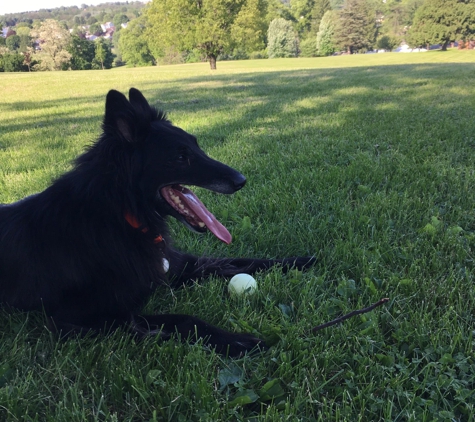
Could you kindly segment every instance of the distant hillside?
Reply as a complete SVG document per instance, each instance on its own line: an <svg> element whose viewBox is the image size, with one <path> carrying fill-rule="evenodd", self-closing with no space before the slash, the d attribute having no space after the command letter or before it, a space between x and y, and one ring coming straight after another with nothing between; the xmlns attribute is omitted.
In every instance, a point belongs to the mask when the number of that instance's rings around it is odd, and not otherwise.
<svg viewBox="0 0 475 422"><path fill-rule="evenodd" d="M41 9L37 11L0 15L0 26L5 27L12 27L21 22L25 22L31 25L35 21L43 21L47 19L54 19L64 23L69 28L73 28L79 25L90 25L99 22L113 21L114 16L120 14L124 14L128 16L130 20L140 15L142 10L146 3L138 1L130 2L109 2L94 6L83 4L80 7L76 6L63 7L48 9Z"/></svg>

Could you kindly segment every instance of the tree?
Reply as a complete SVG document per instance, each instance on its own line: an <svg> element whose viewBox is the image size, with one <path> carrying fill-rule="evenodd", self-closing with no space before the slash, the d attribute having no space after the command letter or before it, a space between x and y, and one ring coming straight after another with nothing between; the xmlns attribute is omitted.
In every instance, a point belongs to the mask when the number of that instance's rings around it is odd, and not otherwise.
<svg viewBox="0 0 475 422"><path fill-rule="evenodd" d="M343 7L344 3L345 0L330 0L332 10L339 10Z"/></svg>
<svg viewBox="0 0 475 422"><path fill-rule="evenodd" d="M39 62L35 67L39 70L60 70L71 60L71 55L67 50L71 42L71 37L69 31L65 30L56 20L51 19L47 19L38 28L31 31L31 35L35 38L40 40L40 45L41 51L35 55Z"/></svg>
<svg viewBox="0 0 475 422"><path fill-rule="evenodd" d="M422 5L424 0L388 0L384 3L380 3L381 9L381 13L384 17L381 23L381 27L379 31L382 35L394 36L399 37L404 37L407 30L412 24L416 10Z"/></svg>
<svg viewBox="0 0 475 422"><path fill-rule="evenodd" d="M28 36L30 35L30 27L23 23L20 23L16 25L15 29L16 31L16 35L20 36L20 37L25 35ZM23 24L25 25L22 25Z"/></svg>
<svg viewBox="0 0 475 422"><path fill-rule="evenodd" d="M103 31L101 25L98 23L93 23L95 24L90 25L89 30L90 33L94 35L99 36L103 34Z"/></svg>
<svg viewBox="0 0 475 422"><path fill-rule="evenodd" d="M392 37L388 35L384 35L379 38L378 39L376 45L378 49L386 50L387 51L391 51L400 43L400 39L396 38L397 37Z"/></svg>
<svg viewBox="0 0 475 422"><path fill-rule="evenodd" d="M320 23L319 30L317 34L317 51L320 56L327 56L332 54L336 51L336 47L334 41L334 33L337 22L338 15L336 11L328 10L323 16Z"/></svg>
<svg viewBox="0 0 475 422"><path fill-rule="evenodd" d="M269 58L290 57L296 57L298 53L298 39L290 21L279 18L274 20L269 24L268 35L268 43L267 50Z"/></svg>
<svg viewBox="0 0 475 422"><path fill-rule="evenodd" d="M82 16L79 15L74 17L74 24L77 26L83 25L85 24L85 20L83 16Z"/></svg>
<svg viewBox="0 0 475 422"><path fill-rule="evenodd" d="M34 56L34 48L32 47L27 47L25 51L23 51L23 63L27 68L30 73L32 67L35 63Z"/></svg>
<svg viewBox="0 0 475 422"><path fill-rule="evenodd" d="M310 30L312 22L312 11L316 0L293 0L290 2L291 10L292 14L295 22L297 31L300 36L305 36Z"/></svg>
<svg viewBox="0 0 475 422"><path fill-rule="evenodd" d="M244 13L259 10L259 6L253 7L248 0L153 0L146 12L149 24L147 31L151 49L155 51L171 47L181 52L190 51L196 49L208 58L211 69L216 69L216 60L219 54L230 53L236 44L232 37L232 27L242 8L247 7ZM243 34L249 26L251 32L255 30L255 18L249 21L240 19L241 30L235 29L234 33ZM264 5L266 3L262 0L256 4Z"/></svg>
<svg viewBox="0 0 475 422"><path fill-rule="evenodd" d="M120 36L118 44L121 57L124 62L130 67L137 67L153 65L155 63L155 59L149 47L149 43L147 37L144 35L146 27L146 16L140 16L142 17L130 21L127 27L120 30ZM158 51L157 55L161 53Z"/></svg>
<svg viewBox="0 0 475 422"><path fill-rule="evenodd" d="M28 31L29 34L30 26L27 22L18 22L15 27L15 31L17 32L17 35L21 35L21 33L22 29Z"/></svg>
<svg viewBox="0 0 475 422"><path fill-rule="evenodd" d="M238 13L231 27L231 36L238 49L241 49L248 53L256 51L263 50L265 46L265 39L267 26L266 17L267 8L265 0L247 0Z"/></svg>
<svg viewBox="0 0 475 422"><path fill-rule="evenodd" d="M24 34L20 35L20 40L19 51L23 52L27 51L28 48L32 47L33 43L31 37L28 35L22 35Z"/></svg>
<svg viewBox="0 0 475 422"><path fill-rule="evenodd" d="M128 16L122 13L123 14L116 14L113 19L113 23L116 29L120 28L122 23L127 23L129 20Z"/></svg>
<svg viewBox="0 0 475 422"><path fill-rule="evenodd" d="M292 12L290 5L290 0L267 0L267 20L269 23L273 20L278 18L282 18L289 21L294 22L295 18Z"/></svg>
<svg viewBox="0 0 475 422"><path fill-rule="evenodd" d="M316 36L310 35L309 37L304 40L300 42L299 47L300 51L299 56L302 57L313 57L317 56L316 40Z"/></svg>
<svg viewBox="0 0 475 422"><path fill-rule="evenodd" d="M7 47L0 47L0 72L18 72L24 70L23 61L23 55L15 52L10 51Z"/></svg>
<svg viewBox="0 0 475 422"><path fill-rule="evenodd" d="M7 49L8 47L10 51L16 51L18 50L20 46L21 40L20 36L16 35L12 35L7 38L6 39L6 43Z"/></svg>
<svg viewBox="0 0 475 422"><path fill-rule="evenodd" d="M311 14L312 23L311 25L312 29L312 33L316 34L319 30L320 24L323 17L326 12L332 10L330 0L315 0L313 8Z"/></svg>
<svg viewBox="0 0 475 422"><path fill-rule="evenodd" d="M99 38L95 40L95 54L94 58L92 62L92 68L97 69L111 69L114 58L114 55L112 54L111 47L110 43L103 38Z"/></svg>
<svg viewBox="0 0 475 422"><path fill-rule="evenodd" d="M69 47L68 46L68 51L71 55L70 65L72 70L88 70L92 68L92 62L95 56L95 47L94 43L86 39L81 38L77 35L73 35L71 38L71 43Z"/></svg>
<svg viewBox="0 0 475 422"><path fill-rule="evenodd" d="M465 39L470 35L475 33L475 3L471 0L462 1L456 0L426 0L423 5L419 8L415 15L413 24L409 31L407 40L410 45L415 47L433 44L442 44L442 50L446 50L447 46L450 42L459 39Z"/></svg>
<svg viewBox="0 0 475 422"><path fill-rule="evenodd" d="M361 49L370 48L375 40L376 32L376 22L374 16L374 12L365 0L345 0L344 6L339 12L339 17L338 24L335 29L335 43L351 54L356 52Z"/></svg>
<svg viewBox="0 0 475 422"><path fill-rule="evenodd" d="M122 53L120 49L119 42L122 31L121 27L117 28L116 28L112 36L112 51L114 52L115 56L114 63L116 66L120 66L124 64L122 57Z"/></svg>

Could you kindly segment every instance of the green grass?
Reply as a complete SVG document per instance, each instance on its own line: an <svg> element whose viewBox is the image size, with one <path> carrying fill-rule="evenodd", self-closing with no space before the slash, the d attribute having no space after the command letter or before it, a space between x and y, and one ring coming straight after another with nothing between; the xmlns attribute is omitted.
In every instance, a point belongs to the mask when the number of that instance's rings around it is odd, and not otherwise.
<svg viewBox="0 0 475 422"><path fill-rule="evenodd" d="M98 136L106 93L111 87L126 92L130 86L138 87L153 104L167 111L174 123L197 135L207 153L239 169L249 178L246 188L231 197L199 191L201 198L229 229L235 238L229 247L209 236L198 236L171 222L180 248L208 255L274 257L315 254L319 261L310 272L282 275L276 270L258 275L259 292L250 298L233 299L227 295L227 280L215 278L177 291L161 288L147 306L149 312L191 313L229 330L256 332L272 345L268 352L231 361L201 348L172 341L161 343L152 338L140 344L120 332L105 338L59 341L45 329L43 315L0 312L0 421L275 421L279 420L364 421L475 421L475 265L475 122L475 53L453 51L414 54L392 54L218 63L218 72L210 72L207 64L100 71L0 75L0 202L11 202L46 187L52 180L70 167L70 161ZM388 305L312 335L311 327L389 296Z"/></svg>

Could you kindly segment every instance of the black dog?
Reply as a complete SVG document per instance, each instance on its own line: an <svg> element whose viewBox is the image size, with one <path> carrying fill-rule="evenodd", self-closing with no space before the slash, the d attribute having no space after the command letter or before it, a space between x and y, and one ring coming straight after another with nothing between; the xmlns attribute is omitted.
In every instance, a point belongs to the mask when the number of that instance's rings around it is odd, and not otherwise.
<svg viewBox="0 0 475 422"><path fill-rule="evenodd" d="M51 319L55 328L65 333L95 331L123 325L138 335L157 334L166 339L177 332L183 339L193 340L200 338L220 352L237 355L263 343L252 335L229 333L189 315L137 315L157 285L169 279L176 285L212 274L228 276L243 272L253 273L279 263L284 268L293 266L300 269L312 263L313 259L304 257L279 260L245 259L217 259L197 257L179 252L171 247L165 219L171 215L198 233L208 230L227 244L232 240L228 232L185 185L196 185L219 193L230 194L242 188L247 180L239 172L210 158L199 148L195 137L172 125L163 113L152 108L138 89L130 89L130 102L119 92L112 90L107 95L103 131L98 141L76 160L74 169L65 174L44 191L12 204L0 206L0 304L25 310L43 310Z"/></svg>

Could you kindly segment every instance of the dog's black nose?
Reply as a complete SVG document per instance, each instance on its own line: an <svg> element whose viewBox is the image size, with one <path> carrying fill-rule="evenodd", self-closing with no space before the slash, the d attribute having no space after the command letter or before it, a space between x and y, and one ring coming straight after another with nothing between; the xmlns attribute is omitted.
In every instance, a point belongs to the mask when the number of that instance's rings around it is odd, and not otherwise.
<svg viewBox="0 0 475 422"><path fill-rule="evenodd" d="M235 189L238 190L239 190L244 187L244 186L246 183L246 179L242 174L238 174L240 175L234 179L236 180L233 181Z"/></svg>

